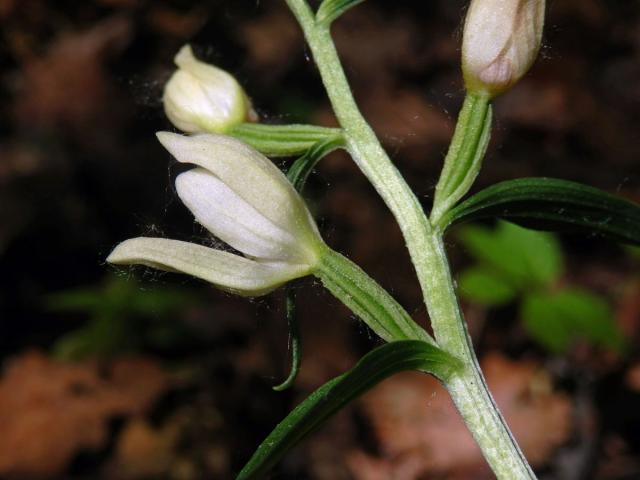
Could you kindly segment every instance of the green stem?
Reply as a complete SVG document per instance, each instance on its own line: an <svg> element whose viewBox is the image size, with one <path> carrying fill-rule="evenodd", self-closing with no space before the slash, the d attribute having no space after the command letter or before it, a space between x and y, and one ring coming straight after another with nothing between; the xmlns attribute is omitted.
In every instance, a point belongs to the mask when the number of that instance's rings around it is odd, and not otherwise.
<svg viewBox="0 0 640 480"><path fill-rule="evenodd" d="M412 339L425 341L431 344L436 344L424 329L417 325L402 306L385 290L365 273L362 269L345 257L326 246L321 255L320 265L315 274L329 291L340 300L365 322L375 333L387 342Z"/></svg>
<svg viewBox="0 0 640 480"><path fill-rule="evenodd" d="M390 161L370 126L362 116L354 100L331 38L328 27L316 24L313 13L304 0L286 0L303 28L306 39L311 49L336 115L344 131L347 148L359 167L371 182L397 219L410 251L412 261L421 279L428 277L428 266L430 253L419 247L432 229L417 198L406 183L400 173ZM426 293L427 285L423 285L423 292Z"/></svg>
<svg viewBox="0 0 640 480"><path fill-rule="evenodd" d="M511 480L527 480L536 479L535 475L510 431L489 390L481 370L457 300L442 236L436 232L430 236L425 247L435 253L430 264L432 293L434 310L429 312L438 345L464 362L466 367L447 379L444 383L466 424L498 479Z"/></svg>
<svg viewBox="0 0 640 480"><path fill-rule="evenodd" d="M301 25L337 117L344 131L347 147L357 164L379 193L397 220L403 235L419 280L438 344L444 349L464 362L465 368L448 380L446 384L457 407L491 467L499 479L535 479L535 476L508 429L487 388L469 339L457 300L441 234L433 229L418 200L387 156L374 133L359 111L345 76L327 26L316 23L313 13L305 0L286 0Z"/></svg>

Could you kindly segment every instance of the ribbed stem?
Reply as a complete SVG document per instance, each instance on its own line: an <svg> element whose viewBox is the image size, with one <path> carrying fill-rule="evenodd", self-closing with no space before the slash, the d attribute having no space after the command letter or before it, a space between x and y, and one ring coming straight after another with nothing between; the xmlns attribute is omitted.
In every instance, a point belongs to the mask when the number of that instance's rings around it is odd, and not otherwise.
<svg viewBox="0 0 640 480"><path fill-rule="evenodd" d="M395 217L403 234L419 280L438 343L441 347L464 362L465 366L462 372L448 380L446 384L457 407L491 467L500 480L532 480L535 476L508 429L487 388L474 353L459 308L447 259L440 232L434 231L418 200L387 156L374 133L361 114L354 100L327 26L316 23L314 15L305 0L286 0L301 25L337 117L344 131L347 147L355 161L379 193Z"/></svg>

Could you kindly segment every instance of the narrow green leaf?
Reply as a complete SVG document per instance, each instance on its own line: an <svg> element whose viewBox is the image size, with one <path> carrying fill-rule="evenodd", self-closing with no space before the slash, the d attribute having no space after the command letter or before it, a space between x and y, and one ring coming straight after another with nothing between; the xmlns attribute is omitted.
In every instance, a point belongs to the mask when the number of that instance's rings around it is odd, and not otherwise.
<svg viewBox="0 0 640 480"><path fill-rule="evenodd" d="M328 138L315 144L303 155L295 161L287 172L287 176L298 192L302 192L309 175L320 160L333 151L344 146L344 139L341 135Z"/></svg>
<svg viewBox="0 0 640 480"><path fill-rule="evenodd" d="M468 269L461 274L457 281L459 290L462 297L474 303L489 307L504 305L513 300L517 294L516 288L507 280L502 276L490 270L479 267L474 267Z"/></svg>
<svg viewBox="0 0 640 480"><path fill-rule="evenodd" d="M476 194L451 210L438 224L443 229L451 225L478 219L501 218L529 228L554 231L583 232L608 238L625 243L640 245L640 206L592 187L564 180L547 178L526 178L498 183Z"/></svg>
<svg viewBox="0 0 640 480"><path fill-rule="evenodd" d="M289 286L287 286L285 295L286 297L286 314L289 332L291 353L291 366L289 375L283 382L273 387L274 391L283 391L290 388L295 381L299 372L301 363L301 353L302 347L300 331L297 317L295 299L295 291Z"/></svg>
<svg viewBox="0 0 640 480"><path fill-rule="evenodd" d="M348 10L364 1L365 0L324 0L318 9L316 16L317 22L328 26L336 19L338 18Z"/></svg>
<svg viewBox="0 0 640 480"><path fill-rule="evenodd" d="M271 125L255 123L245 123L236 126L228 132L228 134L248 144L265 155L270 157L303 155L311 148L319 143L342 136L342 129L330 128L311 125Z"/></svg>
<svg viewBox="0 0 640 480"><path fill-rule="evenodd" d="M386 378L398 372L410 370L419 370L445 379L459 367L459 361L437 347L422 341L410 340L388 343L368 353L348 372L331 380L318 389L294 409L272 432L263 442L237 477L237 480L259 479L294 446L319 427L344 406Z"/></svg>
<svg viewBox="0 0 640 480"><path fill-rule="evenodd" d="M568 289L557 292L546 292L532 293L526 296L521 306L521 315L530 334L538 342L550 350L559 353L566 352L576 340L582 338L593 344L612 350L620 352L624 350L625 343L622 335L614 321L614 315L608 303L602 298L584 290L576 289Z"/></svg>

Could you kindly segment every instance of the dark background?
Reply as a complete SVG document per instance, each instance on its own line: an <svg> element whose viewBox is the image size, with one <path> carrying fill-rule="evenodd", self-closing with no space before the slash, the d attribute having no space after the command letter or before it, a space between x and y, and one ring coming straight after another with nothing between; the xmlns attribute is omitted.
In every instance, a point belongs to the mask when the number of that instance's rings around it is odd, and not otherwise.
<svg viewBox="0 0 640 480"><path fill-rule="evenodd" d="M10 478L232 478L262 438L303 395L344 370L376 343L357 321L312 279L297 281L305 352L300 378L291 392L277 393L269 388L287 375L287 333L281 292L256 300L237 299L185 277L136 269L115 271L103 261L118 241L145 234L207 242L207 238L173 192L174 162L155 140L154 131L172 128L163 115L160 98L178 48L190 41L199 57L232 72L245 87L264 122L334 124L319 78L291 15L281 1L185 1L97 0L86 1L0 0L0 351L6 367L0 390L0 476ZM590 289L606 298L632 347L622 356L580 344L559 356L542 349L523 334L515 307L492 311L465 304L470 326L494 390L527 453L546 479L631 479L640 477L640 368L637 345L640 297L637 261L622 248L593 238L562 237L568 267L563 281ZM495 129L485 165L475 188L522 176L551 176L583 182L640 201L640 4L634 1L558 0L550 2L541 57L525 80L495 102ZM369 0L335 23L334 35L357 99L400 170L428 208L463 93L459 70L460 25L466 2L455 0L422 2ZM445 393L423 376L405 375L382 385L287 457L272 478L349 479L490 478L481 458L452 412ZM328 244L351 257L393 293L420 322L427 322L419 290L394 220L348 157L336 153L322 162L310 183L308 199ZM450 253L456 270L471 261L452 237Z"/></svg>

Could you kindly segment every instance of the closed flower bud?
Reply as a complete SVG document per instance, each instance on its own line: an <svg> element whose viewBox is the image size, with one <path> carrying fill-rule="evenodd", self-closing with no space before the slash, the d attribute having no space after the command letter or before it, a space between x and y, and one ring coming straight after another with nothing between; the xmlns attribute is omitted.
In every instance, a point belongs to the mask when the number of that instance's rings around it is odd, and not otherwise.
<svg viewBox="0 0 640 480"><path fill-rule="evenodd" d="M191 243L161 238L138 238L127 240L116 247L106 261L116 264L141 264L168 271L181 272L203 279L225 290L244 295L253 296L264 294L290 280L313 273L319 262L319 250L323 244L313 220L304 202L281 171L268 159L242 142L226 136L210 134L186 136L161 131L158 135L160 141L178 161L197 165L193 169L179 175L176 180L176 188L180 198L204 227L241 254L235 254Z"/></svg>
<svg viewBox="0 0 640 480"><path fill-rule="evenodd" d="M540 46L544 22L545 0L472 0L467 14L464 28L462 50L462 67L467 91L474 93L483 93L493 97L507 90L527 72L537 56Z"/></svg>
<svg viewBox="0 0 640 480"><path fill-rule="evenodd" d="M164 89L163 100L165 113L171 122L179 129L188 133L199 133L204 132L221 133L238 124L249 120L253 120L255 116L249 100L244 91L235 78L225 71L196 59L189 45L184 45L175 58L175 63L179 67L169 80Z"/></svg>

